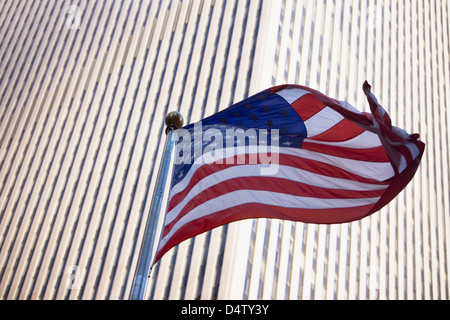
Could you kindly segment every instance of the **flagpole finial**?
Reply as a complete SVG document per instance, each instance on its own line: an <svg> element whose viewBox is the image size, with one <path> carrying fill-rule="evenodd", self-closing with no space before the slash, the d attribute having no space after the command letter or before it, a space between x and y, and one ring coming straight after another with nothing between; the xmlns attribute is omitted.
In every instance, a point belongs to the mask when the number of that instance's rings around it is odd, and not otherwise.
<svg viewBox="0 0 450 320"><path fill-rule="evenodd" d="M178 112L177 111L173 111L166 115L165 122L167 127L166 130L166 135L169 129L175 130L181 128L183 125L184 120L182 115Z"/></svg>

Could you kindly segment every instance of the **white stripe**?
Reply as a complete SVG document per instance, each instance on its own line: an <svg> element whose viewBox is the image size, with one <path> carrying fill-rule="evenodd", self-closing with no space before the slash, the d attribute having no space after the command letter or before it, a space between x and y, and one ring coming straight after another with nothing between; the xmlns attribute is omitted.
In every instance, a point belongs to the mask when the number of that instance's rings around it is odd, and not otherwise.
<svg viewBox="0 0 450 320"><path fill-rule="evenodd" d="M274 177L307 184L316 187L341 190L363 191L382 190L387 188L387 185L382 185L372 184L339 178L325 176L305 170L288 166L280 165L278 172ZM243 177L253 177L260 176L260 169L265 165L242 165L238 166L230 167L207 176L198 182L189 192L177 206L167 213L166 219L167 223L172 222L181 211L192 199L203 191L213 186L229 179Z"/></svg>
<svg viewBox="0 0 450 320"><path fill-rule="evenodd" d="M369 162L342 158L317 152L295 148L279 147L280 157L284 154L296 156L302 158L321 162L338 167L349 172L365 178L373 179L377 181L383 181L392 177L394 174L393 168L389 162ZM186 188L194 173L201 167L202 167L204 162L200 160L199 163L193 164L183 180L174 186L170 192L170 197L172 197ZM223 153L227 154L230 150L227 149L233 149L236 155L245 153L245 148L240 147L238 148L225 148ZM210 155L206 154L201 157L210 158ZM248 165L250 167L256 165Z"/></svg>
<svg viewBox="0 0 450 320"><path fill-rule="evenodd" d="M400 153L401 158L400 156L400 163L398 169L399 173L403 172L406 169L407 165L406 158L401 154Z"/></svg>
<svg viewBox="0 0 450 320"><path fill-rule="evenodd" d="M403 129L395 126L392 126L392 132L394 133L399 137L403 139L408 139L410 135L410 134Z"/></svg>
<svg viewBox="0 0 450 320"><path fill-rule="evenodd" d="M358 114L362 114L362 112L361 112L354 107L346 101L339 101L339 102L341 106L342 107L348 110Z"/></svg>
<svg viewBox="0 0 450 320"><path fill-rule="evenodd" d="M290 104L291 104L306 94L311 94L309 91L303 90L299 88L286 88L288 89L284 89L276 93L277 94L282 97Z"/></svg>
<svg viewBox="0 0 450 320"><path fill-rule="evenodd" d="M310 118L304 122L305 126L307 130L307 137L312 137L320 134L328 130L344 119L344 117L333 109L329 107L325 107Z"/></svg>
<svg viewBox="0 0 450 320"><path fill-rule="evenodd" d="M405 143L405 145L410 151L413 159L415 159L419 156L420 152L420 151L415 143L409 142L407 143Z"/></svg>
<svg viewBox="0 0 450 320"><path fill-rule="evenodd" d="M306 139L303 141L314 143L333 146L357 149L363 149L374 148L382 146L381 142L377 134L373 133L369 131L363 131L361 134L351 139L344 141L335 142Z"/></svg>
<svg viewBox="0 0 450 320"><path fill-rule="evenodd" d="M302 149L290 148L283 153L295 155L307 159L314 160L339 167L340 168L349 172L365 178L373 179L377 181L383 181L392 177L395 173L390 162L370 162L358 160L348 159L316 152L314 152ZM280 148L280 154L282 149Z"/></svg>
<svg viewBox="0 0 450 320"><path fill-rule="evenodd" d="M413 160L419 156L420 152L418 148L415 143L410 142L403 143L403 145L407 147L411 154ZM402 172L407 168L408 164L406 158L403 154L399 152L400 156L400 162L398 166L398 170L400 174Z"/></svg>
<svg viewBox="0 0 450 320"><path fill-rule="evenodd" d="M380 107L380 104L379 104L377 99L373 93L372 92L368 92L370 93L368 94L371 99L375 102L378 107Z"/></svg>
<svg viewBox="0 0 450 320"><path fill-rule="evenodd" d="M178 230L184 225L189 223L195 220L203 218L216 212L237 206L250 203L254 203L277 206L287 208L325 209L344 208L348 208L362 206L376 203L381 197L350 199L321 199L310 197L305 197L267 191L251 190L240 190L231 192L212 199L198 206L185 215L175 224L167 235L160 241L159 251L174 234ZM170 222L165 222L166 225Z"/></svg>
<svg viewBox="0 0 450 320"><path fill-rule="evenodd" d="M382 118L383 123L384 122L384 118L383 117L384 117L386 113L385 109L378 104L377 109L379 113Z"/></svg>

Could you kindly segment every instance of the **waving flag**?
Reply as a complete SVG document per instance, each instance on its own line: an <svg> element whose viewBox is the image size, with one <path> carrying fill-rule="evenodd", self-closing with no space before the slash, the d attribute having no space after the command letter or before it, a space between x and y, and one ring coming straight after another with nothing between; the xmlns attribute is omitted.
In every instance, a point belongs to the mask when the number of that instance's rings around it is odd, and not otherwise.
<svg viewBox="0 0 450 320"><path fill-rule="evenodd" d="M251 218L275 218L308 223L329 224L350 222L367 216L377 211L393 199L410 181L418 167L425 146L419 139L417 134L411 135L400 129L392 126L388 115L370 91L370 87L366 82L363 87L371 109L371 114L360 112L345 102L338 101L309 88L296 85L286 85L270 88L209 117L176 131L176 144L174 166L167 213L155 261L159 260L167 251L184 240L230 222Z"/></svg>

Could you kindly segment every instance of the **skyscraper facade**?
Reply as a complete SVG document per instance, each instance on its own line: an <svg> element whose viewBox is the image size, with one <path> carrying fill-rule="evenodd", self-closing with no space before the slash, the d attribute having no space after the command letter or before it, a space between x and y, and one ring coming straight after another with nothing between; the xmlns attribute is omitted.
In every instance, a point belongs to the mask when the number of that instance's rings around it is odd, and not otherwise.
<svg viewBox="0 0 450 320"><path fill-rule="evenodd" d="M293 83L309 86L339 100L345 100L363 112L369 110L361 87L367 79L382 106L389 112L394 125L420 134L427 148L417 174L404 191L389 205L373 215L356 222L337 225L318 225L266 219L248 220L229 224L183 242L165 255L152 269L146 293L146 299L449 299L450 253L449 156L450 48L449 1L393 1L219 0L95 1L77 0L7 1L0 2L0 295L2 299L128 299L163 150L165 114L176 109L183 114L186 123L197 121L270 86Z"/></svg>

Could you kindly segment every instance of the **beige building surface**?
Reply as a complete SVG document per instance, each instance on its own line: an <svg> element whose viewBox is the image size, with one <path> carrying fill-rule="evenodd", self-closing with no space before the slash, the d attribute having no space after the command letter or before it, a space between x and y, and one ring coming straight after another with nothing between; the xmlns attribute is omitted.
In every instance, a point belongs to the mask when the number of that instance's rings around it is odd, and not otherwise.
<svg viewBox="0 0 450 320"><path fill-rule="evenodd" d="M449 299L450 253L449 125L450 81L450 3L446 0L337 0L333 1L311 0L72 0L0 1L0 299L128 299L164 144L164 115L178 109L189 124L273 85L293 83L309 86L364 111L369 111L361 86L366 79L395 125L420 134L427 148L416 176L399 196L380 212L359 221L340 225L317 225L261 219L232 223L186 241L167 253L152 271L145 297L152 299Z"/></svg>

